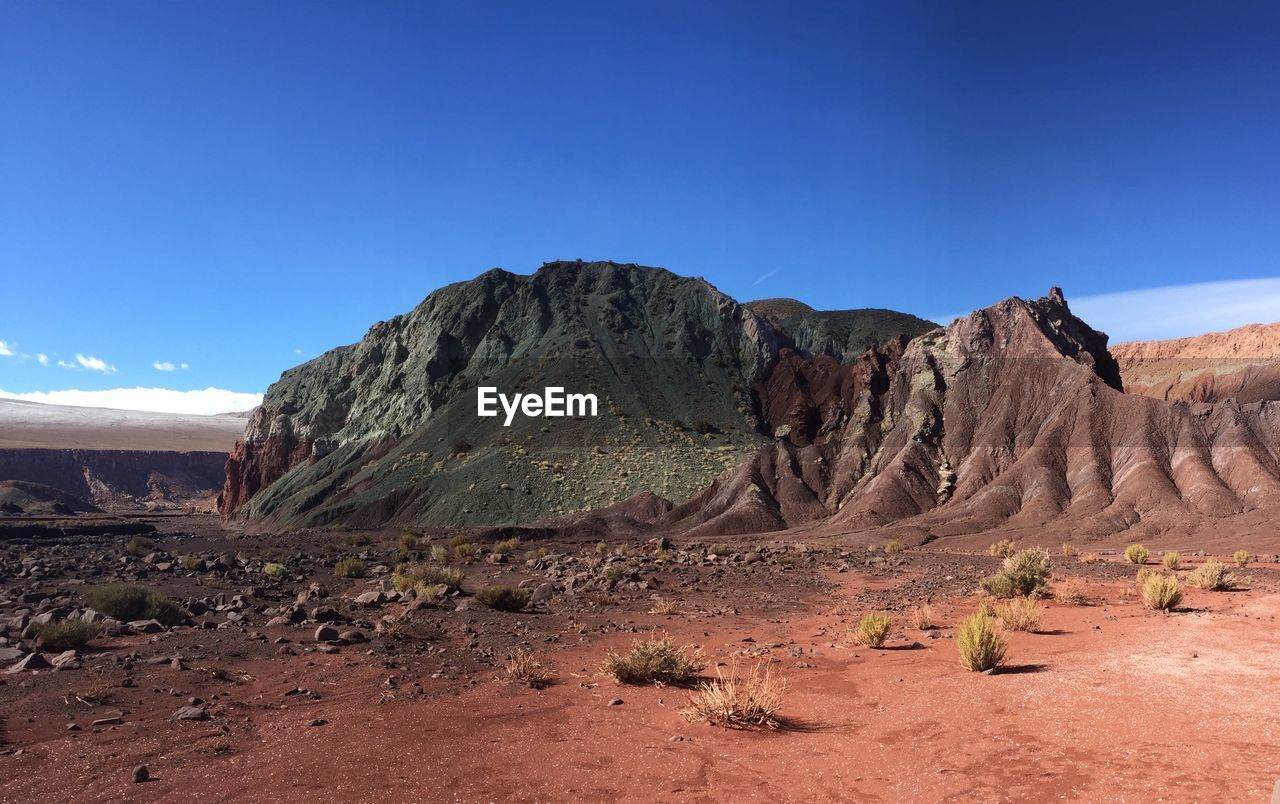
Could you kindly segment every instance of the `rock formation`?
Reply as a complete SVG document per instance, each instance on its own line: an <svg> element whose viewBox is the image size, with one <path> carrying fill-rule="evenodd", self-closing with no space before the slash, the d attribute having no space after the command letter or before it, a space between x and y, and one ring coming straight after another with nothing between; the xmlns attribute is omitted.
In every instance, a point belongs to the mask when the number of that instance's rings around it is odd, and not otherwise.
<svg viewBox="0 0 1280 804"><path fill-rule="evenodd" d="M1177 339L1116 344L1111 351L1119 363L1127 391L1163 399L1199 402L1214 402L1232 399L1242 403L1280 399L1280 323L1249 325L1228 331Z"/></svg>

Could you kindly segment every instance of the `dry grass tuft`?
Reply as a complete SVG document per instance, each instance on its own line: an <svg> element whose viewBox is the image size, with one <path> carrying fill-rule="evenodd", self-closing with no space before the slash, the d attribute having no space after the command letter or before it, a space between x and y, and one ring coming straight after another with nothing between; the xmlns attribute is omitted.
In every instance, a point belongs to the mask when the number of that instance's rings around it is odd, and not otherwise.
<svg viewBox="0 0 1280 804"><path fill-rule="evenodd" d="M1132 544L1127 547L1124 552L1124 557L1131 563L1137 565L1142 565L1146 563L1149 556L1149 551L1142 544Z"/></svg>
<svg viewBox="0 0 1280 804"><path fill-rule="evenodd" d="M1233 559L1239 568L1245 568L1250 563L1252 559L1249 553L1244 550L1238 550L1233 555Z"/></svg>
<svg viewBox="0 0 1280 804"><path fill-rule="evenodd" d="M891 621L887 614L880 612L871 612L862 617L854 634L854 639L860 644L873 648L878 648L882 647L891 629Z"/></svg>
<svg viewBox="0 0 1280 804"><path fill-rule="evenodd" d="M668 616L677 613L677 609L675 601L663 598L655 601L648 613L652 615L663 616Z"/></svg>
<svg viewBox="0 0 1280 804"><path fill-rule="evenodd" d="M718 669L715 681L703 682L692 696L682 714L689 722L703 722L728 728L777 728L779 724L778 714L786 687L786 681L775 677L770 666L765 662L758 662L745 680L734 677L725 678Z"/></svg>
<svg viewBox="0 0 1280 804"><path fill-rule="evenodd" d="M927 604L923 604L913 609L910 620L912 627L918 630L923 631L932 630L935 626L934 613L932 607Z"/></svg>
<svg viewBox="0 0 1280 804"><path fill-rule="evenodd" d="M1222 591L1230 589L1234 583L1234 579L1227 570L1225 565L1211 557L1198 568L1187 575L1187 579L1190 584L1201 589L1213 591Z"/></svg>
<svg viewBox="0 0 1280 804"><path fill-rule="evenodd" d="M884 552L887 554L894 554L901 553L904 548L901 542L896 540L891 540L884 545Z"/></svg>
<svg viewBox="0 0 1280 804"><path fill-rule="evenodd" d="M1063 543L1061 546L1061 554L1065 557L1072 557L1077 555L1077 550L1071 543Z"/></svg>
<svg viewBox="0 0 1280 804"><path fill-rule="evenodd" d="M979 672L993 669L1003 662L1007 645L991 626L991 619L978 612L961 623L956 636L961 665L972 671Z"/></svg>
<svg viewBox="0 0 1280 804"><path fill-rule="evenodd" d="M1043 606L1033 597L1027 597L1020 600L1011 601L1000 607L999 612L1000 619L1007 630L1029 632L1034 631L1038 628L1043 611Z"/></svg>
<svg viewBox="0 0 1280 804"><path fill-rule="evenodd" d="M523 684L535 689L541 689L549 685L554 679L554 675L533 657L532 653L522 648L518 648L511 654L504 668L507 677L512 681Z"/></svg>
<svg viewBox="0 0 1280 804"><path fill-rule="evenodd" d="M609 653L602 669L620 683L629 684L687 684L692 682L705 665L699 648L691 645L679 646L669 636L638 640L626 655Z"/></svg>
<svg viewBox="0 0 1280 804"><path fill-rule="evenodd" d="M1171 571L1175 571L1180 568L1181 554L1176 551L1167 551L1162 554L1161 559L1165 568Z"/></svg>
<svg viewBox="0 0 1280 804"><path fill-rule="evenodd" d="M1004 539L991 544L988 549L989 555L998 557L1007 558L1011 556L1015 553L1016 549L1014 542L1008 539Z"/></svg>
<svg viewBox="0 0 1280 804"><path fill-rule="evenodd" d="M1085 584L1082 578L1072 577L1063 580L1054 586L1054 595L1057 600L1063 603L1073 605L1084 605L1088 603L1088 599L1085 593Z"/></svg>
<svg viewBox="0 0 1280 804"><path fill-rule="evenodd" d="M1149 609L1169 611L1176 607L1182 601L1182 594L1177 580L1173 575L1150 574L1140 584L1140 595L1144 606Z"/></svg>

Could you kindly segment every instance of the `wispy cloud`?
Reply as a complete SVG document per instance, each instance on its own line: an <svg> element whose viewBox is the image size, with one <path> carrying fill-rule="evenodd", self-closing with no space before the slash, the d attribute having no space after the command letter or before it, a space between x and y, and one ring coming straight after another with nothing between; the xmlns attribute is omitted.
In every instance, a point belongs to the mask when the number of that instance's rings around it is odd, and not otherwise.
<svg viewBox="0 0 1280 804"><path fill-rule="evenodd" d="M80 368L101 373L115 373L117 370L115 366L111 365L100 359L91 355L88 356L78 353L75 355L76 363ZM68 366L69 365L61 360L58 365Z"/></svg>
<svg viewBox="0 0 1280 804"><path fill-rule="evenodd" d="M187 370L190 364L184 363L180 363L176 364L169 361L161 361L157 360L152 363L154 370L165 372L172 372L180 370Z"/></svg>
<svg viewBox="0 0 1280 804"><path fill-rule="evenodd" d="M243 393L211 387L200 390L180 391L171 389L137 387L102 390L65 390L41 392L14 393L0 390L0 398L79 407L92 407L203 415L247 411L262 403L263 394Z"/></svg>
<svg viewBox="0 0 1280 804"><path fill-rule="evenodd" d="M1111 343L1136 340L1155 340L1190 336L1226 330L1252 323L1269 323L1280 321L1280 278L1235 280L1167 286L1074 297L1066 287L1066 297L1072 312L1091 326L1108 334ZM968 312L955 312L932 316L931 320L945 325Z"/></svg>
<svg viewBox="0 0 1280 804"><path fill-rule="evenodd" d="M14 356L15 352L12 345L5 341L0 341L0 357Z"/></svg>
<svg viewBox="0 0 1280 804"><path fill-rule="evenodd" d="M776 275L780 272L780 269L775 269L760 276L752 282L752 287L757 286Z"/></svg>
<svg viewBox="0 0 1280 804"><path fill-rule="evenodd" d="M39 364L43 366L47 366L50 364L50 360L47 354L41 353L36 354L36 359Z"/></svg>

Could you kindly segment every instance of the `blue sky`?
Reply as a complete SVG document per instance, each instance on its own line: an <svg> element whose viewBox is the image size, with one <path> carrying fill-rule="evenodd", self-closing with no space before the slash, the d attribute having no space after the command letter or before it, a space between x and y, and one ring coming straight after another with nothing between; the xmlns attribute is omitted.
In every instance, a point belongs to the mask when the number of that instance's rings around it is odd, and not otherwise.
<svg viewBox="0 0 1280 804"><path fill-rule="evenodd" d="M1280 7L1273 3L1077 2L604 3L20 2L0 3L0 196L0 388L9 393L151 387L260 392L288 366L360 337L371 323L409 309L434 288L499 266L525 274L556 258L617 259L702 275L738 299L788 294L823 308L878 306L941 317L1057 285L1105 318L1090 323L1124 337L1163 337L1280 318L1280 284L1255 281L1280 277Z"/></svg>

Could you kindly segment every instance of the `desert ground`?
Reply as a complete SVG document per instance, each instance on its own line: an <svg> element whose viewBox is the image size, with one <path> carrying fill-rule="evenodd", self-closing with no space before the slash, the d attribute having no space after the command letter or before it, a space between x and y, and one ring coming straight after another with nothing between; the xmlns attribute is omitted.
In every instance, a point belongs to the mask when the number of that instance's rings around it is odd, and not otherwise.
<svg viewBox="0 0 1280 804"><path fill-rule="evenodd" d="M201 515L130 518L157 529L148 536L40 532L9 536L0 555L0 620L11 663L32 620L80 616L89 590L108 582L139 582L175 601L192 615L180 625L115 624L75 653L42 653L55 668L0 673L0 801L27 801L56 793L63 801L556 800L1087 800L1138 801L1266 800L1280 774L1280 712L1272 705L1269 682L1280 659L1280 568L1269 555L1238 569L1228 592L1183 586L1184 600L1169 613L1144 608L1123 546L1082 546L1079 556L1051 550L1052 578L1034 631L997 630L1007 642L1005 662L993 672L971 672L959 663L957 624L980 606L979 581L1002 566L988 551L926 545L897 552L867 532L799 543L757 535L707 543L568 538L493 545L436 532L306 532L242 536ZM685 710L701 682L765 672L785 685L774 727L732 728L687 720ZM689 684L621 684L602 669L607 656L661 635L701 650L704 666ZM397 593L391 579L405 560L462 570L462 588L438 598ZM524 611L501 611L481 605L477 592L498 584L530 592ZM887 612L892 626L880 649L859 642L856 626L867 612ZM510 675L507 660L519 650L550 676L537 687ZM342 560L362 562L364 577L336 577ZM1149 544L1148 572L1160 569L1159 544ZM1194 570L1206 557L1184 554L1180 571ZM912 620L923 604L931 609L932 628Z"/></svg>

